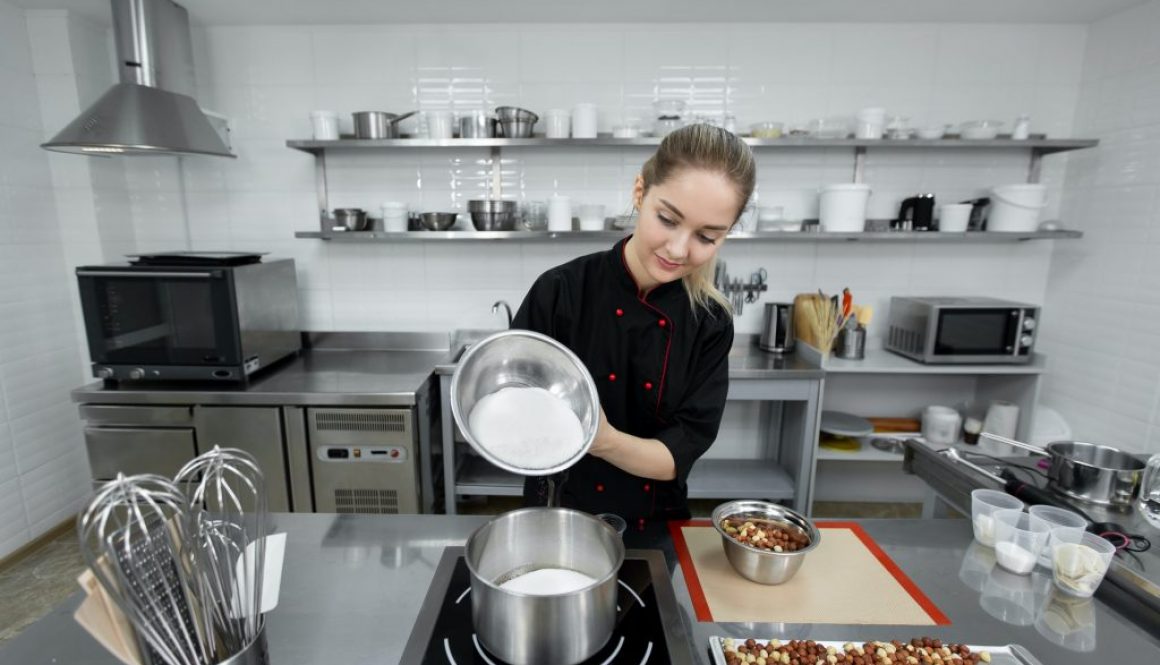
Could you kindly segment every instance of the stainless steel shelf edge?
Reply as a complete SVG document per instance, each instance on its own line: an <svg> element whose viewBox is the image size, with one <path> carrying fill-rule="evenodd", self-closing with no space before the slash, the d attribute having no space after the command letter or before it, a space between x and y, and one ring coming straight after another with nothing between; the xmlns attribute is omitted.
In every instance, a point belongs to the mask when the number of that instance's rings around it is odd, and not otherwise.
<svg viewBox="0 0 1160 665"><path fill-rule="evenodd" d="M661 137L619 138L603 136L593 139L551 139L540 137L521 139L490 138L474 139L429 139L413 138L391 139L343 139L326 141L306 140L287 140L287 147L318 155L327 150L353 150L406 148L439 149L443 148L546 147L613 147L658 146ZM745 142L754 148L863 148L938 149L1032 149L1044 154L1094 147L1100 142L1096 139L1035 139L1017 140L1006 138L987 140L941 139L877 140L855 139L816 139L805 137L788 137L776 139L764 139L745 137Z"/></svg>
<svg viewBox="0 0 1160 665"><path fill-rule="evenodd" d="M1070 230L1017 233L985 232L944 233L940 232L878 232L844 233L770 232L741 232L728 236L729 241L786 242L894 242L994 244L1038 240L1065 240L1083 238L1083 232ZM578 231L560 232L538 231L445 231L379 232L375 231L345 232L299 231L294 236L300 239L318 239L339 242L407 242L458 241L463 242L508 241L540 242L547 241L612 241L624 237L625 231Z"/></svg>

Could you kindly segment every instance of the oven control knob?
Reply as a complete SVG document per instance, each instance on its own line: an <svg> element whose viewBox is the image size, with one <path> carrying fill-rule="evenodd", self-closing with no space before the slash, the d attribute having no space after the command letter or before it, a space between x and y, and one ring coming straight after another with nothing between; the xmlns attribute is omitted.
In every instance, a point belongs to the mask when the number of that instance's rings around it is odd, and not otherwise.
<svg viewBox="0 0 1160 665"><path fill-rule="evenodd" d="M1023 335L1020 340L1022 346L1026 347L1030 347L1033 342L1033 337L1030 335Z"/></svg>
<svg viewBox="0 0 1160 665"><path fill-rule="evenodd" d="M98 369L96 374L97 378L106 379L111 379L115 377L115 372L112 368L108 367L102 367Z"/></svg>
<svg viewBox="0 0 1160 665"><path fill-rule="evenodd" d="M135 368L129 371L129 379L143 379L145 376L145 370L141 368Z"/></svg>
<svg viewBox="0 0 1160 665"><path fill-rule="evenodd" d="M1023 328L1027 331L1031 331L1035 329L1036 324L1036 320L1032 318L1025 318L1023 321Z"/></svg>

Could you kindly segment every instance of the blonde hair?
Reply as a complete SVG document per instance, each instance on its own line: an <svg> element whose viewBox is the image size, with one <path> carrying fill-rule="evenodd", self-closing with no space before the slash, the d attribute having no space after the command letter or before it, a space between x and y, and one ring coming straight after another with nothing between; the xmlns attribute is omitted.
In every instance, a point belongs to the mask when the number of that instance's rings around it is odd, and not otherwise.
<svg viewBox="0 0 1160 665"><path fill-rule="evenodd" d="M755 188L756 166L752 151L744 141L732 132L705 124L694 124L671 132L662 141L655 154L646 161L641 170L645 194L650 187L663 183L683 168L698 168L720 173L736 186L739 200L734 225L744 210ZM710 303L715 302L731 315L732 309L730 302L715 286L714 281L717 257L682 278L694 313L699 307L711 312Z"/></svg>

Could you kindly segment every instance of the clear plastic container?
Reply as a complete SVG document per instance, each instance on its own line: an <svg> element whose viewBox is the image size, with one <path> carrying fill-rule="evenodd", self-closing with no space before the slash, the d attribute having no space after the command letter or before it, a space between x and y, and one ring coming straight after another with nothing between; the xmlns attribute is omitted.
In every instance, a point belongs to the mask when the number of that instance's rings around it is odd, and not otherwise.
<svg viewBox="0 0 1160 665"><path fill-rule="evenodd" d="M755 123L751 125L751 136L755 138L770 139L776 139L782 137L784 132L784 123L767 121Z"/></svg>
<svg viewBox="0 0 1160 665"><path fill-rule="evenodd" d="M1007 571L1020 575L1030 574L1035 568L1038 558L1046 543L1051 530L1049 524L1024 512L1020 509L996 510L991 516L994 522L995 550L997 563Z"/></svg>
<svg viewBox="0 0 1160 665"><path fill-rule="evenodd" d="M1065 531L1082 533L1087 525L1087 520L1073 511L1049 505L1033 505L1028 508L1028 513L1034 518L1045 522L1050 526L1049 538L1038 560L1038 565L1051 569L1051 551L1057 539L1055 535L1056 531Z"/></svg>
<svg viewBox="0 0 1160 665"><path fill-rule="evenodd" d="M1112 543L1094 534L1084 531L1077 534L1070 532L1061 532L1055 535L1055 541L1052 552L1052 573L1056 588L1067 594L1080 597L1091 597L1101 583L1114 556L1116 549Z"/></svg>
<svg viewBox="0 0 1160 665"><path fill-rule="evenodd" d="M993 513L998 510L1011 509L1023 509L1024 503L1019 499L1000 491L984 489L977 489L972 491L972 520L975 540L986 547L994 547L995 542Z"/></svg>

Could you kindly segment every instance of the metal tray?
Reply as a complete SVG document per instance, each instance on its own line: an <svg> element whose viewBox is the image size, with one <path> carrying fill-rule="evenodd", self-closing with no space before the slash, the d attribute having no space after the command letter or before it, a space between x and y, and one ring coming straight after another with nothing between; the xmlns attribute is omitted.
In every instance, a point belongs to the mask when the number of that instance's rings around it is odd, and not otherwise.
<svg viewBox="0 0 1160 665"><path fill-rule="evenodd" d="M990 665L1041 665L1043 664L1024 648L1015 644L1000 646L977 646L973 644L966 644L973 652L988 651L992 655ZM728 665L724 655L724 637L712 636L709 639L709 651L714 665ZM862 639L841 641L815 640L817 644L828 647L832 646L841 650L844 644L851 642L860 645L868 640ZM776 636L752 637L764 642L774 639L780 639L786 641L799 638L784 638ZM743 641L748 638L732 636L733 641Z"/></svg>

